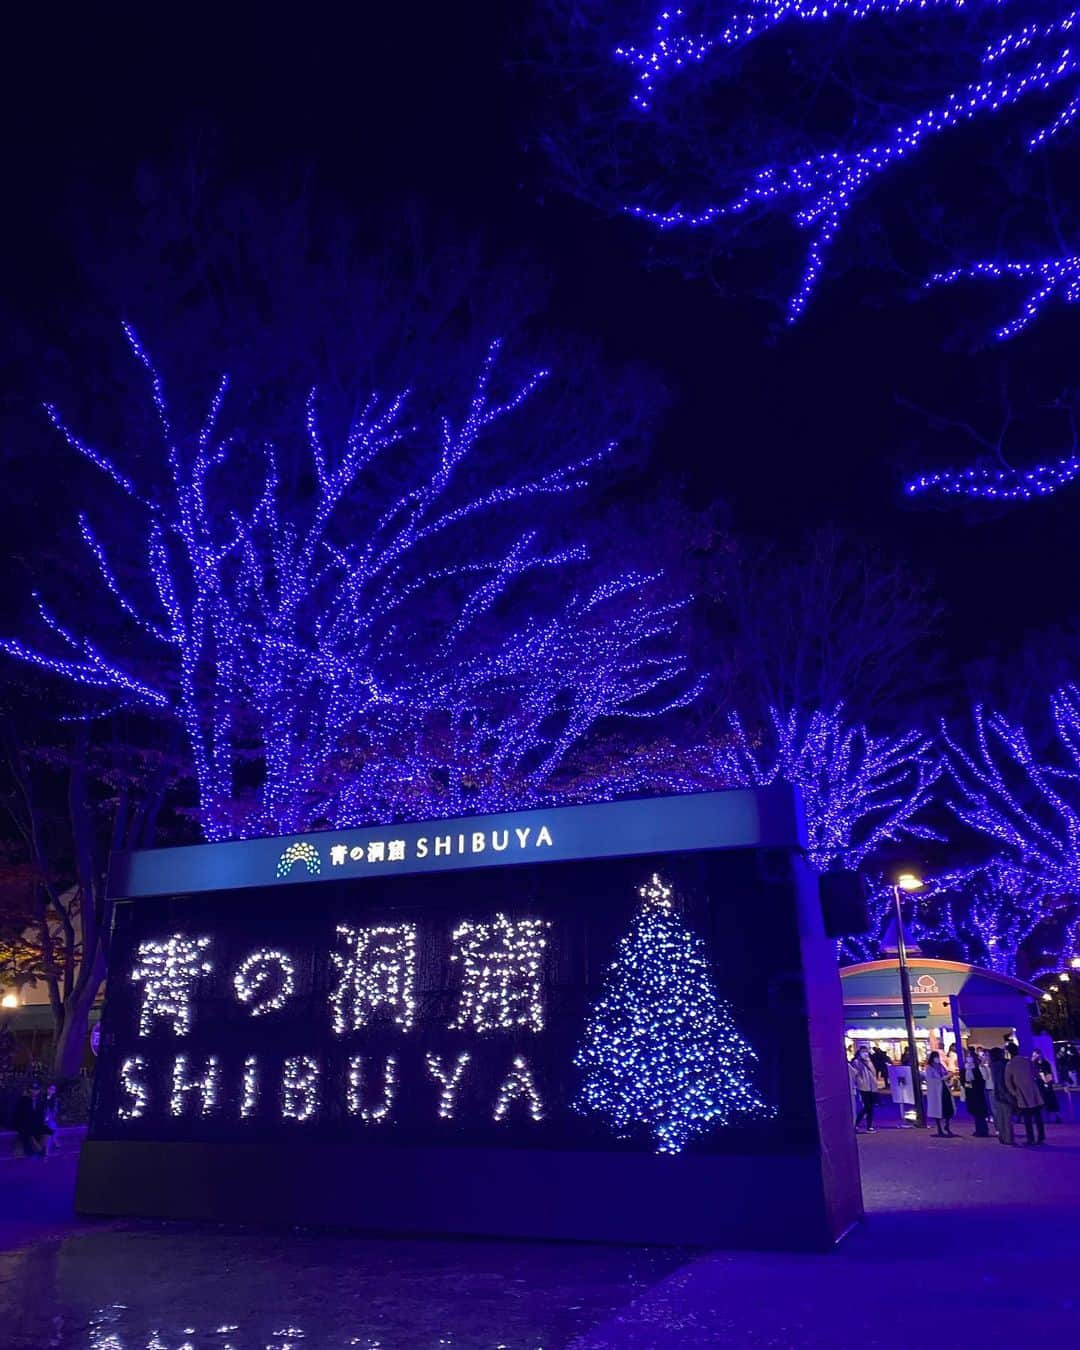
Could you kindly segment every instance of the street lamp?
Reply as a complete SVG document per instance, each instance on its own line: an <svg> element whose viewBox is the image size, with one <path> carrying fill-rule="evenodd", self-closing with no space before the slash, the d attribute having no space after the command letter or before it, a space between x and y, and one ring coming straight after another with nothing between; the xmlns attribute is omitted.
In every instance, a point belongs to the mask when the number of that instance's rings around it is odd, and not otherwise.
<svg viewBox="0 0 1080 1350"><path fill-rule="evenodd" d="M923 1101L909 972L904 931L901 894L917 892L922 889L924 884L921 878L909 871L898 875L893 886L897 931L898 965L908 1044L908 1049L917 1127L926 1128L925 1105Z"/></svg>
<svg viewBox="0 0 1080 1350"><path fill-rule="evenodd" d="M1080 970L1080 956L1075 956L1070 961L1070 966L1074 969Z"/></svg>

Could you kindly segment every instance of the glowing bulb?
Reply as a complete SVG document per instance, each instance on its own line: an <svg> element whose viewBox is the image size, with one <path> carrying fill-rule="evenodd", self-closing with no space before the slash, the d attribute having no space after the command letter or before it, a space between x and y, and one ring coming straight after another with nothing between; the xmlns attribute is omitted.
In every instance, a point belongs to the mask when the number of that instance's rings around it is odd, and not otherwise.
<svg viewBox="0 0 1080 1350"><path fill-rule="evenodd" d="M904 872L899 875L896 880L896 884L903 892L914 892L922 889L925 883L916 874L909 872Z"/></svg>
<svg viewBox="0 0 1080 1350"><path fill-rule="evenodd" d="M0 1006L7 1008L14 1008L18 1007L18 995L14 992L10 992L3 995L2 999L0 999Z"/></svg>

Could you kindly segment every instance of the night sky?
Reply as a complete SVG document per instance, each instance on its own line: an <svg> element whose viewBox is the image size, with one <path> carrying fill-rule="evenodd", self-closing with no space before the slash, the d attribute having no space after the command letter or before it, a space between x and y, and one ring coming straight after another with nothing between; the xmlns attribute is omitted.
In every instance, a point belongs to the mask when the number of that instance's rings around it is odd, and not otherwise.
<svg viewBox="0 0 1080 1350"><path fill-rule="evenodd" d="M897 405L897 395L930 407L959 406L973 418L995 355L957 349L954 312L945 304L913 298L911 280L851 271L824 285L802 326L788 331L768 302L737 296L738 257L725 294L676 268L647 265L653 240L634 222L608 218L560 192L537 145L545 105L527 58L523 5L479 3L465 7L391 6L379 17L366 7L132 6L45 8L8 18L3 89L5 138L4 295L24 330L46 341L72 319L67 203L73 181L93 181L102 200L127 198L137 165L173 156L202 137L213 143L219 168L257 191L303 165L346 210L419 197L457 230L480 228L511 252L519 249L550 267L556 280L548 314L552 329L594 338L613 362L638 361L654 368L669 390L670 403L655 437L654 473L679 476L693 502L723 499L736 529L791 540L806 528L834 522L872 539L934 580L951 616L942 641L957 662L1018 643L1026 631L1073 620L1079 487L1044 503L1007 511L938 510L906 505L899 489L906 473L971 459L965 443L931 431ZM1023 360L1067 370L1075 320L1067 312L1048 316L1023 341ZM22 396L16 380L5 378L7 407ZM7 372L21 378L20 361L6 361Z"/></svg>

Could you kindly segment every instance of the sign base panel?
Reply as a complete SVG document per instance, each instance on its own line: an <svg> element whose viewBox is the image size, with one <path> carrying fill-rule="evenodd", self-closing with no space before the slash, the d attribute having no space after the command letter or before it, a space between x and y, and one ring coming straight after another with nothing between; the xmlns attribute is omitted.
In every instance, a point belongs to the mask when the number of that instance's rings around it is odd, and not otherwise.
<svg viewBox="0 0 1080 1350"><path fill-rule="evenodd" d="M689 1154L680 1157L498 1149L379 1148L326 1144L314 1149L276 1144L231 1145L200 1142L87 1141L80 1162L75 1208L81 1215L146 1217L264 1225L299 1225L400 1234L439 1234L620 1243L819 1251L829 1249L843 1234L832 1227L819 1157Z"/></svg>

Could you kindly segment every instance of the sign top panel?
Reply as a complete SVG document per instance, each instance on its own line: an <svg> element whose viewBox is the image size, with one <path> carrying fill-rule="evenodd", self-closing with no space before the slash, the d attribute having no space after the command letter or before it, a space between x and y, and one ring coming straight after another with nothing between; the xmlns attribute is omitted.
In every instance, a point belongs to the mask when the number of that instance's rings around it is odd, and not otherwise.
<svg viewBox="0 0 1080 1350"><path fill-rule="evenodd" d="M116 899L210 892L277 884L283 885L530 863L682 851L761 847L798 849L805 845L801 806L795 793L786 785L576 806L137 851L112 856L108 892Z"/></svg>

